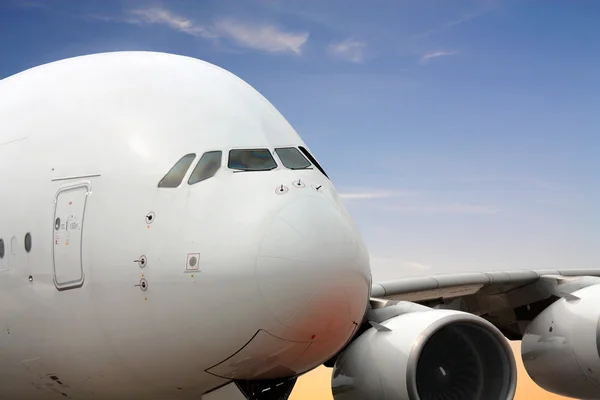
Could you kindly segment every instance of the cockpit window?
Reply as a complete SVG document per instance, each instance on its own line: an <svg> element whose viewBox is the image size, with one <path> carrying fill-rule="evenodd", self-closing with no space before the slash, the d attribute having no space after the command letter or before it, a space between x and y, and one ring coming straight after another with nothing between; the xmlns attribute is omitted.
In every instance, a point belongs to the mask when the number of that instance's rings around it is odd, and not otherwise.
<svg viewBox="0 0 600 400"><path fill-rule="evenodd" d="M220 151L211 151L203 154L191 174L188 180L188 184L192 185L202 181L210 178L214 176L221 166L222 152Z"/></svg>
<svg viewBox="0 0 600 400"><path fill-rule="evenodd" d="M165 188L173 188L178 187L181 183L190 166L197 155L192 153L184 156L177 162L161 180L158 185L158 187Z"/></svg>
<svg viewBox="0 0 600 400"><path fill-rule="evenodd" d="M229 152L228 168L243 171L262 171L271 170L277 167L277 165L269 149L234 149Z"/></svg>
<svg viewBox="0 0 600 400"><path fill-rule="evenodd" d="M275 151L279 157L284 166L287 168L295 170L300 169L306 169L311 167L311 163L302 154L299 150L293 147L288 147L286 148L279 148L275 149Z"/></svg>
<svg viewBox="0 0 600 400"><path fill-rule="evenodd" d="M324 170L317 161L310 153L307 149L301 146L299 146L300 151L309 159L312 164L316 166L319 171L322 172L328 179L328 176Z"/></svg>

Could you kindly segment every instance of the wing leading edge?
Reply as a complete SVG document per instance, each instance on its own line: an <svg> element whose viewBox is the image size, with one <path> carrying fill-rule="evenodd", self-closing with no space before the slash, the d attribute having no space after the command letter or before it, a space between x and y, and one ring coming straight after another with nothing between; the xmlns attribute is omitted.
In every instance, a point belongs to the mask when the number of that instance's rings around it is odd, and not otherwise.
<svg viewBox="0 0 600 400"><path fill-rule="evenodd" d="M543 276L568 277L600 277L600 268L598 269L572 269L550 270L523 270L507 271L460 273L438 274L433 275L378 282L373 282L371 296L375 298L415 301L424 301L442 298L452 298L475 294L485 288L496 288L495 294L505 293L520 287L530 285L540 281Z"/></svg>
<svg viewBox="0 0 600 400"><path fill-rule="evenodd" d="M510 340L520 340L528 324L547 307L560 298L573 299L571 293L588 286L600 284L600 269L528 270L468 273L440 274L373 283L371 297L371 309L393 306L398 310L412 307L408 302L416 303L427 307L459 310L481 316L499 328Z"/></svg>

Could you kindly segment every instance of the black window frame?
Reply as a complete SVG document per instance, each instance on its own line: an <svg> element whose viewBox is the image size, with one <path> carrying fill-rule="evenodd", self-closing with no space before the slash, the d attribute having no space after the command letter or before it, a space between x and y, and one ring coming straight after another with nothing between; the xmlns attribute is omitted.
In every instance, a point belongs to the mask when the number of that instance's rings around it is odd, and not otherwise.
<svg viewBox="0 0 600 400"><path fill-rule="evenodd" d="M303 153L314 166L329 179L329 178L327 174L322 167L318 162L306 148L302 146L298 146L299 150Z"/></svg>

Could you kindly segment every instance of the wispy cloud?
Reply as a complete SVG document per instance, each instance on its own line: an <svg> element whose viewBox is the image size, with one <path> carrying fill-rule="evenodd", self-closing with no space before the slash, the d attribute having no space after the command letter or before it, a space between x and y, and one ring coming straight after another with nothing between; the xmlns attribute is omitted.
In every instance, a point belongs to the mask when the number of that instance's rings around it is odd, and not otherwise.
<svg viewBox="0 0 600 400"><path fill-rule="evenodd" d="M360 207L366 207L393 213L430 214L449 214L482 215L496 214L501 210L497 207L492 205L467 201L446 201L436 198L439 196L432 196L430 193L406 190L382 190L374 188L352 189L347 188L340 190L340 196L344 201L361 204Z"/></svg>
<svg viewBox="0 0 600 400"><path fill-rule="evenodd" d="M401 257L375 255L370 256L370 264L373 275L376 280L381 281L402 277L420 275L433 270L435 268L431 265L420 262L405 259Z"/></svg>
<svg viewBox="0 0 600 400"><path fill-rule="evenodd" d="M446 22L435 28L413 35L411 39L415 40L439 34L480 17L486 14L494 9L498 5L497 1L493 0L488 2L483 2L481 7L478 9L465 14L455 19Z"/></svg>
<svg viewBox="0 0 600 400"><path fill-rule="evenodd" d="M154 24L163 25L175 30L191 35L211 38L216 36L203 26L196 24L191 20L183 16L177 15L164 8L156 8L138 9L132 10L130 13L130 18L123 19L124 22L139 24Z"/></svg>
<svg viewBox="0 0 600 400"><path fill-rule="evenodd" d="M303 47L309 39L309 32L303 32L298 33L290 32L286 32L272 25L258 24L253 24L230 19L224 19L216 23L215 30L220 34L228 37L233 40L239 45L258 50L274 53L284 53L289 52L297 54L301 54Z"/></svg>
<svg viewBox="0 0 600 400"><path fill-rule="evenodd" d="M421 271L428 270L432 269L432 266L427 264L419 263L421 262L410 261L406 261L405 264L408 267L414 270L419 270Z"/></svg>
<svg viewBox="0 0 600 400"><path fill-rule="evenodd" d="M533 176L505 176L473 174L466 176L458 176L446 178L448 180L454 181L463 184L472 184L486 188L490 186L496 188L500 185L514 189L523 190L528 189L558 192L563 192L567 189L561 185L559 185L555 182Z"/></svg>
<svg viewBox="0 0 600 400"><path fill-rule="evenodd" d="M479 16L484 14L484 12L479 11L466 14L454 20L449 21L436 28L417 34L412 36L412 39L418 39L427 37L435 35L457 26L465 23L474 19Z"/></svg>
<svg viewBox="0 0 600 400"><path fill-rule="evenodd" d="M364 42L353 39L348 39L343 41L330 44L327 49L330 55L337 58L350 62L355 63L362 63L365 57L365 53L366 43Z"/></svg>
<svg viewBox="0 0 600 400"><path fill-rule="evenodd" d="M421 56L420 61L421 64L425 64L432 60L432 59L441 57L450 56L457 54L457 52L455 51L434 51L432 52L428 52Z"/></svg>
<svg viewBox="0 0 600 400"><path fill-rule="evenodd" d="M199 23L186 16L175 13L167 9L159 7L135 9L120 17L95 16L95 19L140 25L161 25L184 34L207 39L228 39L239 46L269 53L282 53L301 54L302 50L309 38L309 32L290 32L271 24L261 23L254 23L228 18L218 19L214 22L206 24Z"/></svg>
<svg viewBox="0 0 600 400"><path fill-rule="evenodd" d="M385 208L389 210L398 212L420 214L452 214L475 215L487 215L496 214L500 211L497 207L489 205L481 204L457 203L438 204L432 203L434 204L421 203L423 204L406 204L390 205Z"/></svg>
<svg viewBox="0 0 600 400"><path fill-rule="evenodd" d="M379 190L355 190L357 191L341 192L340 197L346 200L368 200L388 198L410 197L415 195L415 193L408 191L401 191Z"/></svg>

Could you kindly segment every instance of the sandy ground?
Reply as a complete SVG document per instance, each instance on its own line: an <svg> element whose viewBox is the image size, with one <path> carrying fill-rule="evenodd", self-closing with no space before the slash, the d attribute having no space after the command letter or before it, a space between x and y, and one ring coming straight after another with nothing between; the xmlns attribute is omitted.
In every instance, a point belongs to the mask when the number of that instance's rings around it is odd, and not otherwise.
<svg viewBox="0 0 600 400"><path fill-rule="evenodd" d="M289 400L328 400L333 399L330 386L331 369L320 367L300 378L299 379ZM518 385L515 400L548 400L567 399L567 398L549 393L538 387L529 377L524 369L520 355L520 342L510 342L515 352L518 371Z"/></svg>

